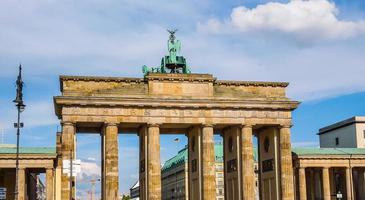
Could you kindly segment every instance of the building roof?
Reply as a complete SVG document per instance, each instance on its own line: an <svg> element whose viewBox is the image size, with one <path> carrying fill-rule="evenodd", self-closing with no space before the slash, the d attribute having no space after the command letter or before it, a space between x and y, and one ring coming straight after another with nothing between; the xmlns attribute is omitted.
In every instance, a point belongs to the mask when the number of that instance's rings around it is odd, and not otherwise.
<svg viewBox="0 0 365 200"><path fill-rule="evenodd" d="M363 116L355 116L350 118L330 125L319 129L319 131L318 135L320 135L337 129L348 126L349 125L356 123L365 123L365 117Z"/></svg>
<svg viewBox="0 0 365 200"><path fill-rule="evenodd" d="M139 188L139 180L129 189L132 190L138 188Z"/></svg>
<svg viewBox="0 0 365 200"><path fill-rule="evenodd" d="M292 148L292 152L297 155L299 156L312 155L365 155L365 148Z"/></svg>
<svg viewBox="0 0 365 200"><path fill-rule="evenodd" d="M171 158L165 162L162 168L162 171L165 171L171 169L186 163L184 162L187 162L188 158L188 150L186 146L185 148L179 151L177 155ZM215 161L218 162L223 162L223 145L221 144L215 144L214 148L215 152ZM257 160L257 152L255 147L254 152L254 159Z"/></svg>
<svg viewBox="0 0 365 200"><path fill-rule="evenodd" d="M19 153L22 154L43 154L56 155L56 148L52 147L20 147L19 149ZM16 154L16 146L14 145L0 145L0 154Z"/></svg>

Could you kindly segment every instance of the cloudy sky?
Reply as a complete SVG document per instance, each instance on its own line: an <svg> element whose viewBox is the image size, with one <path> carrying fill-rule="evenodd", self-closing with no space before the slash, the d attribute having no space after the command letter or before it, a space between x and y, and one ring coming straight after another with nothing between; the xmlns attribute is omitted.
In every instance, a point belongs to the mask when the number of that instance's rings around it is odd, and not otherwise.
<svg viewBox="0 0 365 200"><path fill-rule="evenodd" d="M11 101L14 97L15 81L18 66L21 62L24 68L26 110L23 115L24 126L21 145L34 146L54 146L55 135L59 122L54 115L52 97L59 94L58 76L62 74L73 75L97 75L131 77L142 77L141 65L157 66L161 58L166 52L167 28L179 28L177 36L183 43L182 51L194 73L212 73L219 79L238 80L289 81L288 95L292 98L303 102L301 106L294 114L293 143L299 146L315 146L318 142L315 133L320 127L353 115L364 115L365 55L365 0L291 0L270 1L266 0L185 0L165 1L161 0L149 1L124 0L114 1L32 0L1 0L0 5L0 131L4 143L14 143L15 136L12 124L16 115L15 108ZM137 178L137 137L133 135L120 135L120 191L125 193ZM100 143L99 138L94 135L79 135L78 140L78 154L83 163L85 174L81 175L85 182L93 176L99 176L100 149L94 147ZM185 145L184 137L178 145L172 143L174 136L163 136L161 155L163 161ZM80 194L85 194L86 183L80 183Z"/></svg>

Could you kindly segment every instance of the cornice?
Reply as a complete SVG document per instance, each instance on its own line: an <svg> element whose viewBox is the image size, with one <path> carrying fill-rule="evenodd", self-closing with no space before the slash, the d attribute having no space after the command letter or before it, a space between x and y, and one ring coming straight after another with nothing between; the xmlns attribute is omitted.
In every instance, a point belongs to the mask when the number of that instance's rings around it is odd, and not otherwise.
<svg viewBox="0 0 365 200"><path fill-rule="evenodd" d="M146 81L176 81L183 82L183 81L190 82L212 82L212 83L216 81L216 78L212 76L214 75L208 74L172 74L174 73L169 74L155 73L149 73L145 78Z"/></svg>
<svg viewBox="0 0 365 200"><path fill-rule="evenodd" d="M131 83L144 84L145 82L146 81L142 78L136 78L118 77L111 77L93 76L72 76L62 75L59 77L60 85L60 91L63 92L63 82L66 81L82 81L89 82L87 81L102 82L120 82Z"/></svg>
<svg viewBox="0 0 365 200"><path fill-rule="evenodd" d="M290 84L287 82L270 82L252 81L233 81L221 80L217 80L219 81L215 81L216 86L217 85L232 86L254 86L271 87L286 87Z"/></svg>
<svg viewBox="0 0 365 200"><path fill-rule="evenodd" d="M101 107L126 107L149 108L159 108L200 109L234 109L257 110L294 110L300 103L296 101L284 100L276 101L254 100L231 100L209 99L172 99L138 98L122 98L114 97L116 98L85 97L70 97L58 96L54 97L55 107L57 115L59 115L60 109L64 106L77 106L84 107L82 106Z"/></svg>

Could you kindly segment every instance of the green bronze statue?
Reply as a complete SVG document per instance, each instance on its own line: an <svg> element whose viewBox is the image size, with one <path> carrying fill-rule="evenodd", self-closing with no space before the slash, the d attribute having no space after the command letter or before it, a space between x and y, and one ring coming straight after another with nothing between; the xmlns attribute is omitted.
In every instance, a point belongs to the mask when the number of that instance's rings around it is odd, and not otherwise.
<svg viewBox="0 0 365 200"><path fill-rule="evenodd" d="M181 45L180 41L176 39L175 34L177 31L177 29L173 30L167 30L170 34L167 44L169 55L164 56L161 61L161 65L158 67L153 68L149 68L145 64L142 69L144 74L146 75L151 72L154 73L182 73L187 74L192 72L190 70L186 63L186 59L182 56L180 56Z"/></svg>

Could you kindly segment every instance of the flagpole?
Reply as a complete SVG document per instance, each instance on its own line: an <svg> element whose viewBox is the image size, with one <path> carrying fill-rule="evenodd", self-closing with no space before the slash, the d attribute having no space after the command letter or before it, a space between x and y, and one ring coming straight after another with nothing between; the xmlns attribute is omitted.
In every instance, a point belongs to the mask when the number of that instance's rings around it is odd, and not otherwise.
<svg viewBox="0 0 365 200"><path fill-rule="evenodd" d="M24 111L25 107L24 103L23 102L23 91L22 93L23 86L23 82L21 76L21 72L22 68L20 64L19 66L19 74L17 78L16 85L17 83L17 90L16 99L12 102L16 103L17 111L17 123L14 123L14 127L17 128L17 135L16 154L16 172L15 189L15 193L14 191L15 196L15 200L18 200L18 193L19 193L18 189L19 165L19 150L20 132L20 128L23 128L23 123L20 123L20 113Z"/></svg>

